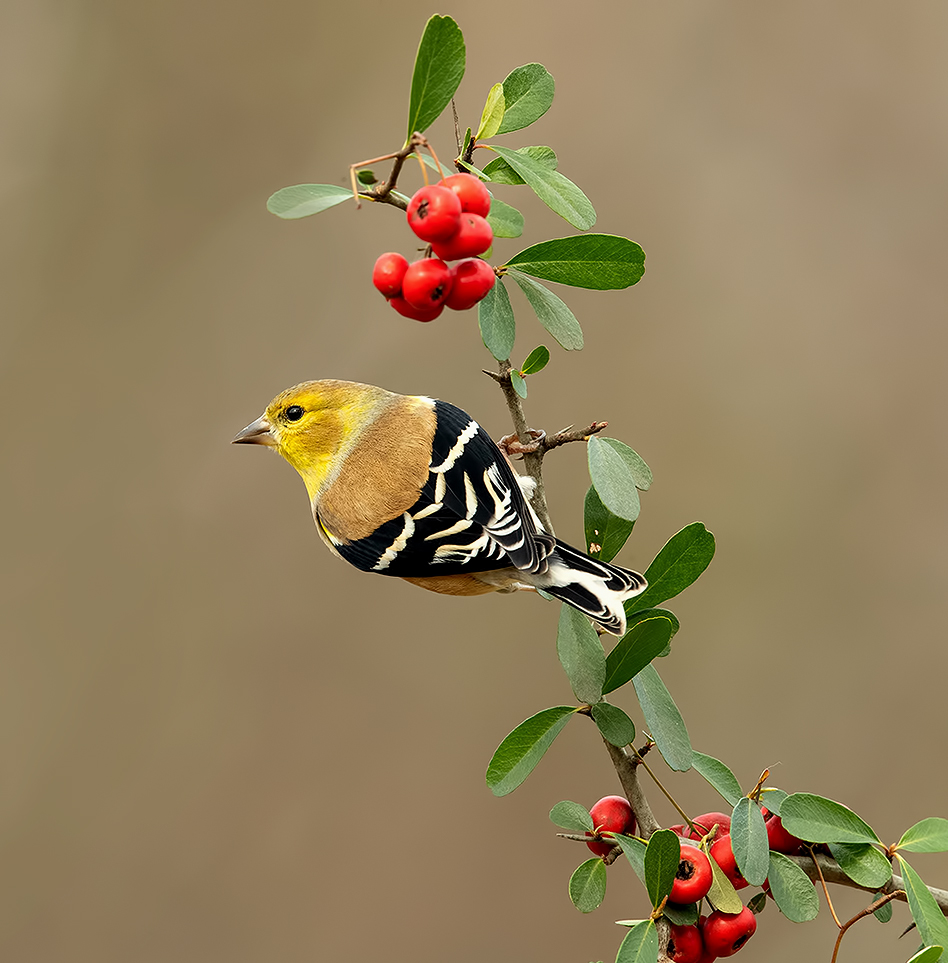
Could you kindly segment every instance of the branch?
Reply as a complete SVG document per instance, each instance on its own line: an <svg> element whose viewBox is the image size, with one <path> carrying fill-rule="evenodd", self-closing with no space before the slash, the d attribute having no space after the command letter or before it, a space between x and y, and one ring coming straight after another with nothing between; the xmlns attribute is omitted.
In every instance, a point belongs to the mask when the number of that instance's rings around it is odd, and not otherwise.
<svg viewBox="0 0 948 963"><path fill-rule="evenodd" d="M616 747L603 738L604 743L611 758L624 792L636 817L640 835L644 838L649 838L660 826L655 817L638 779L636 762L625 749Z"/></svg>
<svg viewBox="0 0 948 963"><path fill-rule="evenodd" d="M544 529L552 535L554 532L545 496L545 490L542 477L542 463L543 453L535 449L529 451L533 438L527 426L520 397L513 387L510 377L511 366L509 360L500 362L499 374L489 373L499 384L503 392L518 440L524 449L523 458L527 473L537 484L531 500L532 505Z"/></svg>
<svg viewBox="0 0 948 963"><path fill-rule="evenodd" d="M818 855L815 862L810 856L789 856L807 875L812 880L817 880L821 871L826 881L871 893L882 893L904 902L907 900L904 881L897 875L893 875L889 882L880 889L860 885L849 878L834 860L829 857ZM928 888L942 912L948 915L948 891L929 886ZM819 863L819 872L816 864Z"/></svg>

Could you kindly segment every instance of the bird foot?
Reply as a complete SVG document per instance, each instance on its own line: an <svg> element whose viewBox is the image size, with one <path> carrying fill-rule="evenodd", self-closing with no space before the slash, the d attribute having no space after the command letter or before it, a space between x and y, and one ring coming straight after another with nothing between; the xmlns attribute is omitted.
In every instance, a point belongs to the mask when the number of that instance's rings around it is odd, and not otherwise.
<svg viewBox="0 0 948 963"><path fill-rule="evenodd" d="M502 451L509 456L521 455L537 452L546 438L546 432L542 430L528 429L528 433L534 440L526 444L521 443L516 433L512 433L502 438L497 444Z"/></svg>

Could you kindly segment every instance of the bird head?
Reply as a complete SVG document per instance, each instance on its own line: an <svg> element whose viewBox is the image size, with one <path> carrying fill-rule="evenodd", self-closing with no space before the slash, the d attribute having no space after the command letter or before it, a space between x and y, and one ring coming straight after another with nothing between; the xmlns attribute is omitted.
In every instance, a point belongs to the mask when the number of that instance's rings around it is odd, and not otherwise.
<svg viewBox="0 0 948 963"><path fill-rule="evenodd" d="M390 394L382 389L371 386L332 380L304 382L287 389L273 399L262 416L247 426L234 437L233 443L261 444L273 448L295 468L303 478L311 498L315 496L365 424L373 419L376 411Z"/></svg>

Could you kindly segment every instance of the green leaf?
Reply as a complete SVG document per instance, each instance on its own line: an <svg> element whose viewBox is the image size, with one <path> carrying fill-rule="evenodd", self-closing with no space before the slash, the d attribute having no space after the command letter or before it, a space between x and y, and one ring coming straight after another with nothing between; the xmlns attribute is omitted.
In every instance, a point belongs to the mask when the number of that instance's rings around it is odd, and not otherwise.
<svg viewBox="0 0 948 963"><path fill-rule="evenodd" d="M644 857L646 849L646 844L643 840L617 833L613 833L613 838L620 846L626 858L639 878L644 883L645 878L644 871Z"/></svg>
<svg viewBox="0 0 948 963"><path fill-rule="evenodd" d="M498 83L493 86L489 92L475 139L489 138L494 136L500 127L505 113L505 98L503 84Z"/></svg>
<svg viewBox="0 0 948 963"><path fill-rule="evenodd" d="M707 897L713 907L725 913L738 913L743 909L743 904L733 885L714 859L708 858L712 869L712 884Z"/></svg>
<svg viewBox="0 0 948 963"><path fill-rule="evenodd" d="M766 906L767 900L767 895L763 892L759 892L748 901L747 905L756 916L762 913Z"/></svg>
<svg viewBox="0 0 948 963"><path fill-rule="evenodd" d="M636 484L625 460L612 446L607 444L595 435L590 435L587 441L587 456L589 472L592 483L600 499L609 511L628 521L635 521L641 508Z"/></svg>
<svg viewBox="0 0 948 963"><path fill-rule="evenodd" d="M512 386L517 394L524 399L527 397L527 388L524 380L520 373L514 370L509 371Z"/></svg>
<svg viewBox="0 0 948 963"><path fill-rule="evenodd" d="M554 78L541 64L531 63L519 67L512 71L504 81L502 87L506 105L506 112L500 125L494 133L498 135L525 128L541 117L551 106L555 90Z"/></svg>
<svg viewBox="0 0 948 963"><path fill-rule="evenodd" d="M359 183L368 186L377 183L377 178L374 172L368 169L362 169L357 172L357 179Z"/></svg>
<svg viewBox="0 0 948 963"><path fill-rule="evenodd" d="M495 796L503 796L515 790L526 778L535 767L576 710L574 706L558 706L541 711L520 724L503 740L490 761L486 775L487 784Z"/></svg>
<svg viewBox="0 0 948 963"><path fill-rule="evenodd" d="M902 869L904 885L911 913L923 942L927 946L948 946L948 922L918 873L909 865L901 854L896 854Z"/></svg>
<svg viewBox="0 0 948 963"><path fill-rule="evenodd" d="M486 165L483 172L493 183L504 184L514 186L525 184L524 179L501 157L497 157ZM518 148L516 152L530 158L540 165L551 171L555 171L558 164L558 159L551 147L538 145Z"/></svg>
<svg viewBox="0 0 948 963"><path fill-rule="evenodd" d="M569 892L570 898L576 908L582 913L590 913L600 906L605 895L607 882L607 869L601 858L596 857L587 860L578 866L572 875L569 882Z"/></svg>
<svg viewBox="0 0 948 963"><path fill-rule="evenodd" d="M874 916L882 923L888 923L892 918L893 913L892 908L892 903L891 901L884 904L873 911ZM881 891L873 894L873 903L884 895Z"/></svg>
<svg viewBox="0 0 948 963"><path fill-rule="evenodd" d="M687 904L682 904L666 903L663 914L672 924L680 926L694 925L697 924L699 917L699 908L697 903Z"/></svg>
<svg viewBox="0 0 948 963"><path fill-rule="evenodd" d="M658 830L649 838L644 858L645 883L653 908L657 908L665 897L670 894L679 866L680 858L680 842L675 833L669 830Z"/></svg>
<svg viewBox="0 0 948 963"><path fill-rule="evenodd" d="M550 359L550 351L544 345L540 345L531 351L521 367L520 371L523 376L534 374L542 370L548 363Z"/></svg>
<svg viewBox="0 0 948 963"><path fill-rule="evenodd" d="M786 798L781 805L780 816L785 829L793 835L811 842L826 843L837 842L858 843L879 842L877 835L862 819L851 810L841 804L817 795L806 793L794 793Z"/></svg>
<svg viewBox="0 0 948 963"><path fill-rule="evenodd" d="M642 671L668 644L672 636L674 628L673 622L662 614L636 622L619 641L606 658L603 692L609 693L630 681Z"/></svg>
<svg viewBox="0 0 948 963"><path fill-rule="evenodd" d="M930 817L920 821L905 831L895 849L904 849L912 852L921 853L943 852L948 851L948 820L938 817Z"/></svg>
<svg viewBox="0 0 948 963"><path fill-rule="evenodd" d="M524 224L524 218L520 211L493 196L491 203L491 208L487 220L492 229L495 238L512 238L521 236Z"/></svg>
<svg viewBox="0 0 948 963"><path fill-rule="evenodd" d="M434 122L448 104L459 86L465 70L465 45L461 30L452 18L435 15L429 19L419 45L415 62L411 87L408 126L406 143L416 131L423 132Z"/></svg>
<svg viewBox="0 0 948 963"><path fill-rule="evenodd" d="M859 885L875 889L881 888L891 879L892 871L890 863L880 850L868 843L830 843L829 849L839 865L849 878Z"/></svg>
<svg viewBox="0 0 948 963"><path fill-rule="evenodd" d="M312 215L323 211L354 197L352 190L328 184L301 184L280 189L269 197L267 203L267 210L284 219L296 219Z"/></svg>
<svg viewBox="0 0 948 963"><path fill-rule="evenodd" d="M568 306L554 293L531 278L511 269L508 273L515 281L524 293L534 310L539 321L565 350L580 350L584 343L581 327Z"/></svg>
<svg viewBox="0 0 948 963"><path fill-rule="evenodd" d="M655 963L658 957L659 943L654 921L650 919L640 921L630 928L628 933L620 945L616 959L616 963Z"/></svg>
<svg viewBox="0 0 948 963"><path fill-rule="evenodd" d="M629 287L640 280L645 271L645 253L639 245L624 237L608 234L587 234L552 239L531 246L519 252L507 263L532 276L577 287L599 290L621 289Z"/></svg>
<svg viewBox="0 0 948 963"><path fill-rule="evenodd" d="M932 945L924 948L917 952L907 963L935 963L940 960L944 951L943 947L936 945ZM886 904L884 908L890 908L891 914L891 904Z"/></svg>
<svg viewBox="0 0 948 963"><path fill-rule="evenodd" d="M769 866L769 845L766 827L759 805L746 797L741 797L734 807L730 831L732 849L738 866L747 881L753 885L762 885L767 878Z"/></svg>
<svg viewBox="0 0 948 963"><path fill-rule="evenodd" d="M596 435L599 440L613 448L620 456L626 464L637 488L642 491L647 491L652 483L653 477L650 469L643 459L630 447L619 440L601 435Z"/></svg>
<svg viewBox="0 0 948 963"><path fill-rule="evenodd" d="M730 769L722 762L714 757L694 750L692 761L693 768L732 806L736 805L743 795L740 784Z"/></svg>
<svg viewBox="0 0 948 963"><path fill-rule="evenodd" d="M622 709L607 702L601 702L591 707L591 715L603 737L613 745L621 748L632 743L635 737L635 728L633 722Z"/></svg>
<svg viewBox="0 0 948 963"><path fill-rule="evenodd" d="M789 794L782 790L775 787L763 787L761 794L761 801L768 809L773 814L780 815L780 807Z"/></svg>
<svg viewBox="0 0 948 963"><path fill-rule="evenodd" d="M649 730L667 764L675 771L687 771L692 765L692 748L687 729L674 701L652 664L640 671L632 681Z"/></svg>
<svg viewBox="0 0 948 963"><path fill-rule="evenodd" d="M594 487L590 486L584 499L584 527L587 553L593 557L609 562L619 553L632 531L635 522L621 518L608 510L602 502Z"/></svg>
<svg viewBox="0 0 948 963"><path fill-rule="evenodd" d="M817 917L819 910L819 899L814 884L800 867L786 855L772 851L769 855L769 866L767 877L773 899L784 916L796 923L807 922Z"/></svg>
<svg viewBox="0 0 948 963"><path fill-rule="evenodd" d="M557 171L550 169L527 154L507 148L492 145L491 148L507 161L508 165L529 185L545 204L579 230L588 230L596 223L595 209L584 193L572 182Z"/></svg>
<svg viewBox="0 0 948 963"><path fill-rule="evenodd" d="M499 279L478 304L478 321L482 339L486 347L498 361L508 360L514 344L516 329L514 313L503 281Z"/></svg>
<svg viewBox="0 0 948 963"><path fill-rule="evenodd" d="M655 617L662 617L668 619L672 624L672 639L677 633L680 627L679 619L669 610L660 608L651 608L638 611L628 618L627 627L629 632L638 622ZM659 654L659 658L670 653L670 642L663 651Z"/></svg>
<svg viewBox="0 0 948 963"><path fill-rule="evenodd" d="M550 812L549 817L553 823L559 827L577 833L586 831L593 832L595 828L592 818L588 810L578 803L568 800L563 800L554 805Z"/></svg>
<svg viewBox="0 0 948 963"><path fill-rule="evenodd" d="M600 701L602 696L602 687L606 672L606 662L602 644L587 617L573 607L564 604L561 608L557 638L557 653L575 695L580 702L592 705Z"/></svg>
<svg viewBox="0 0 948 963"><path fill-rule="evenodd" d="M626 610L628 614L643 608L653 607L677 595L695 581L710 563L714 553L715 544L713 535L698 521L685 527L670 539L652 562L645 574L649 584L645 592L626 603Z"/></svg>

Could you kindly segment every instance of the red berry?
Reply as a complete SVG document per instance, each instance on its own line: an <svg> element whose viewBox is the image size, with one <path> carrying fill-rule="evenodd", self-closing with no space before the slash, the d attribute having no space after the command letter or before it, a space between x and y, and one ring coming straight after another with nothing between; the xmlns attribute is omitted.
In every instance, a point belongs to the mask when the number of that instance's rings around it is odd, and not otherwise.
<svg viewBox="0 0 948 963"><path fill-rule="evenodd" d="M680 848L680 862L669 898L670 902L686 904L694 903L705 897L710 890L712 879L712 870L708 857L696 847L683 843Z"/></svg>
<svg viewBox="0 0 948 963"><path fill-rule="evenodd" d="M450 292L445 302L446 306L456 311L467 310L480 301L492 288L496 280L493 269L484 261L478 258L471 258L460 261L451 267L452 283Z"/></svg>
<svg viewBox="0 0 948 963"><path fill-rule="evenodd" d="M492 229L483 216L470 213L465 213L460 216L458 231L448 239L432 242L432 247L435 254L445 260L456 260L475 256L484 253L491 246L493 239Z"/></svg>
<svg viewBox="0 0 948 963"><path fill-rule="evenodd" d="M699 963L703 952L703 943L697 926L693 925L680 926L672 924L670 928L670 934L666 954L668 958L676 963Z"/></svg>
<svg viewBox="0 0 948 963"><path fill-rule="evenodd" d="M685 829L684 824L675 824L666 828L673 832L677 835L682 838L688 838L685 834Z"/></svg>
<svg viewBox="0 0 948 963"><path fill-rule="evenodd" d="M716 823L718 826L717 836L721 836L730 832L731 816L720 812L709 812L698 816L693 821L695 829L690 831L689 836L693 839L699 839L708 834Z"/></svg>
<svg viewBox="0 0 948 963"><path fill-rule="evenodd" d="M763 811L770 849L785 854L795 854L804 842L800 839L792 835L784 828L780 817L771 813L764 807Z"/></svg>
<svg viewBox="0 0 948 963"><path fill-rule="evenodd" d="M739 951L756 930L757 922L754 914L748 907L744 907L739 914L727 914L717 910L711 913L702 924L701 933L706 951L717 957L729 957Z"/></svg>
<svg viewBox="0 0 948 963"><path fill-rule="evenodd" d="M635 818L628 800L622 796L613 795L602 798L591 808L590 812L597 835L604 832L613 833L632 834L635 830ZM587 847L598 856L605 856L614 848L615 843L606 840L604 841L587 842ZM587 831L586 836L594 835Z"/></svg>
<svg viewBox="0 0 948 963"><path fill-rule="evenodd" d="M710 847L710 855L728 878L736 890L741 889L750 884L743 876L737 864L733 852L731 839L730 835L725 835L716 840Z"/></svg>
<svg viewBox="0 0 948 963"><path fill-rule="evenodd" d="M390 252L382 255L376 261L373 272L373 284L383 295L389 298L400 295L404 276L408 268L408 262L401 254Z"/></svg>
<svg viewBox="0 0 948 963"><path fill-rule="evenodd" d="M451 269L438 258L425 258L410 265L405 274L402 283L402 296L410 305L420 310L428 310L442 305L450 292L452 283Z"/></svg>
<svg viewBox="0 0 948 963"><path fill-rule="evenodd" d="M474 213L486 218L489 212L491 204L491 197L489 191L477 177L471 174L459 173L445 178L442 182L443 186L447 187L455 193L460 201L462 212Z"/></svg>
<svg viewBox="0 0 948 963"><path fill-rule="evenodd" d="M406 317L423 322L428 322L437 318L443 312L443 304L438 304L434 309L419 309L414 307L401 296L397 296L389 299L389 303L397 312Z"/></svg>
<svg viewBox="0 0 948 963"><path fill-rule="evenodd" d="M408 206L406 214L409 226L420 239L430 242L447 239L457 233L461 211L461 204L456 194L448 188L438 185L431 185L420 188L413 196Z"/></svg>

